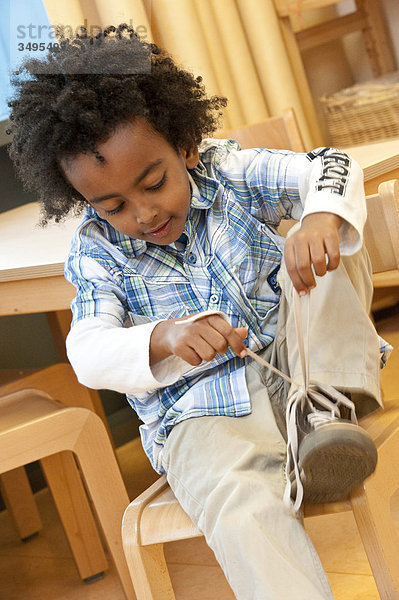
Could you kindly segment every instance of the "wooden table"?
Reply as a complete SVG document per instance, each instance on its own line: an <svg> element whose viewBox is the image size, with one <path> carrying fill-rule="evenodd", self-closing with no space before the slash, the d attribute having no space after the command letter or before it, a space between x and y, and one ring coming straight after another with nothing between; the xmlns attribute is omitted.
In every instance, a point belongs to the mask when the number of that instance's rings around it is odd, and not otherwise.
<svg viewBox="0 0 399 600"><path fill-rule="evenodd" d="M0 316L64 310L68 310L74 294L74 287L63 277L63 265L68 252L71 238L81 218L68 218L64 223L58 224L52 223L44 228L40 227L40 211L38 203L31 203L0 214Z"/></svg>
<svg viewBox="0 0 399 600"><path fill-rule="evenodd" d="M364 175L366 195L372 195L377 193L379 184L385 181L393 179L399 179L399 138L390 138L392 139L369 144L344 149L359 162L363 169ZM373 282L375 290L373 305L373 309L384 308L392 303L390 297L387 293L390 289L395 299L397 295L396 289L399 284L399 276L397 270L389 272L381 273L375 273L373 276Z"/></svg>
<svg viewBox="0 0 399 600"><path fill-rule="evenodd" d="M384 181L395 179L399 179L399 138L390 138L390 139L370 144L357 146L346 148L344 150L359 162L363 169L364 175L366 195L371 195L377 193L379 184Z"/></svg>

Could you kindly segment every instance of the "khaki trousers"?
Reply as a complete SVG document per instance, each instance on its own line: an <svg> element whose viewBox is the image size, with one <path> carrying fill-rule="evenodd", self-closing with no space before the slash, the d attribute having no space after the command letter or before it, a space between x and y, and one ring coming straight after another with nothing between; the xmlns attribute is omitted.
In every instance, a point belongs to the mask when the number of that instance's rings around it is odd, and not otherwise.
<svg viewBox="0 0 399 600"><path fill-rule="evenodd" d="M288 391L283 380L253 361L247 361L246 377L253 413L239 418L220 416L188 419L175 426L168 438L163 455L163 465L170 485L183 508L203 532L238 600L331 600L332 594L328 581L315 550L304 529L301 519L283 504L286 451L283 414ZM362 415L379 405L379 342L368 315L372 290L368 256L362 251L351 257L344 257L338 269L318 279L316 288L312 291L310 329L311 349L310 377L357 395L357 409ZM273 344L262 352L264 358L272 362L295 379L301 378L291 304L291 284L283 264L279 278L282 294L277 337Z"/></svg>

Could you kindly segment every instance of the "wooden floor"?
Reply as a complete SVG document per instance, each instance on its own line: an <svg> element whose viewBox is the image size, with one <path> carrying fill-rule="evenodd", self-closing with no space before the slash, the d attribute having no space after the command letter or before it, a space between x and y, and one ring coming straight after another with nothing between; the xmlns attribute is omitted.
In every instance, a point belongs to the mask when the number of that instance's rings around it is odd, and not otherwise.
<svg viewBox="0 0 399 600"><path fill-rule="evenodd" d="M0 515L0 600L125 600L114 570L111 566L104 579L88 585L81 582L79 578L49 493L45 489L36 495L44 526L39 536L24 544L17 539L5 510ZM379 598L351 513L344 513L337 515L310 518L306 520L306 526L317 549L329 577L336 600L378 600ZM166 551L176 593L177 600L235 600L233 595L213 555L201 538L169 544ZM131 498L138 494L154 480L155 475L149 467L137 439L118 449L119 460ZM399 399L399 316L378 323L379 332L388 340L397 346L382 376L383 388L386 397ZM393 508L399 526L399 497L394 497Z"/></svg>

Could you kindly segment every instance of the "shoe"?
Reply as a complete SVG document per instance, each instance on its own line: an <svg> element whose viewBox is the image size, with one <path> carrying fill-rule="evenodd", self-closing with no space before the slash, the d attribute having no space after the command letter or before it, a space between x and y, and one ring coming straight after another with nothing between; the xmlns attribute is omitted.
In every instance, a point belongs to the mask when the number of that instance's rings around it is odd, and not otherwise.
<svg viewBox="0 0 399 600"><path fill-rule="evenodd" d="M346 499L353 488L362 483L375 470L377 462L377 451L373 441L366 431L357 424L354 405L347 397L330 386L309 386L307 393L303 389L296 392L289 402L287 413L288 444L287 449L287 486L290 490L290 496L294 501L295 509L299 509L302 500L312 504L335 502Z"/></svg>

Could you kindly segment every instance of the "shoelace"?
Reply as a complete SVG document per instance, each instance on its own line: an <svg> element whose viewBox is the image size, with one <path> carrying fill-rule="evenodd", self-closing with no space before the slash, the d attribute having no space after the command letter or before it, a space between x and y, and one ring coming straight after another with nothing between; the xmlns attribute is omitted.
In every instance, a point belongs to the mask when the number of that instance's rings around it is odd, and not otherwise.
<svg viewBox="0 0 399 600"><path fill-rule="evenodd" d="M297 426L296 422L298 409L302 411L306 409L310 412L307 417L309 423L315 427L330 423L341 416L339 404L349 409L351 421L357 423L354 403L341 393L331 386L323 384L309 383L309 371L310 293L307 294L307 313L306 352L300 306L301 299L297 292L293 290L294 317L301 367L303 383L298 383L247 348L247 354L263 365L277 374L293 385L296 389L289 399L286 410L287 444L286 479L286 486L284 494L284 502L287 507L291 507L291 495L293 483L290 476L293 471L296 490L293 507L295 512L299 511L302 503L304 493L298 460L298 454L299 448ZM316 402L322 409L316 408L312 402Z"/></svg>

